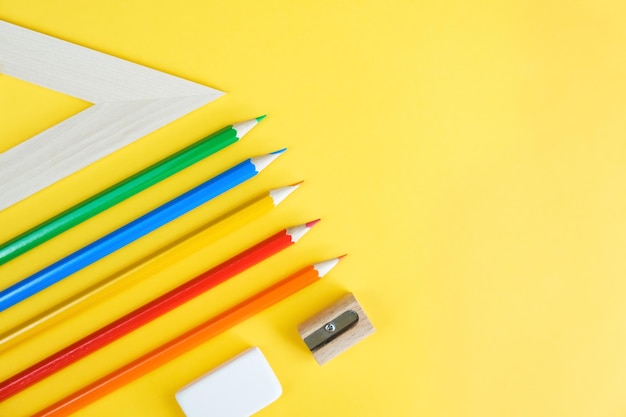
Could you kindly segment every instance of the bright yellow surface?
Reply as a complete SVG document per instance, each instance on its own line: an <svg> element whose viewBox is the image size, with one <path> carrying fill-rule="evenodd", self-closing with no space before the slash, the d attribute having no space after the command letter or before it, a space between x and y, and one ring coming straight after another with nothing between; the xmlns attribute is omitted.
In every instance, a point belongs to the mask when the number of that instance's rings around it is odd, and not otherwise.
<svg viewBox="0 0 626 417"><path fill-rule="evenodd" d="M172 395L178 388L250 346L260 346L283 384L284 396L258 416L610 417L626 414L626 215L626 28L626 5L617 1L430 2L156 1L0 0L0 18L227 91L227 95L0 214L0 240L4 240L225 124L265 113L270 116L243 141L0 268L0 286L5 287L247 157L287 146L290 150L257 178L1 315L1 332L263 190L304 179L306 184L272 213L199 255L183 260L157 276L151 285L138 285L0 356L0 378L5 378L278 229L322 216L323 220L298 245L0 405L0 416L26 416L123 364L304 265L348 252L350 256L320 283L87 408L79 416L183 416ZM356 294L378 332L323 367L317 365L298 337L296 325L346 292ZM0 149L5 149L83 108L86 104L6 77L0 77Z"/></svg>

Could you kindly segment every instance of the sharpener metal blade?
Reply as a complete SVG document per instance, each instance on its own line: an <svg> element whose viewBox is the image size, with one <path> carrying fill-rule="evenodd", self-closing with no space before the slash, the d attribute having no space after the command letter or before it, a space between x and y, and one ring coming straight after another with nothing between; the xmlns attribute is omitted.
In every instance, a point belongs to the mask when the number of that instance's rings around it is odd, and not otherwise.
<svg viewBox="0 0 626 417"><path fill-rule="evenodd" d="M359 318L358 314L352 310L348 310L336 317L309 335L308 337L304 338L304 341L307 346L312 352L322 347L339 336L352 327L358 322Z"/></svg>

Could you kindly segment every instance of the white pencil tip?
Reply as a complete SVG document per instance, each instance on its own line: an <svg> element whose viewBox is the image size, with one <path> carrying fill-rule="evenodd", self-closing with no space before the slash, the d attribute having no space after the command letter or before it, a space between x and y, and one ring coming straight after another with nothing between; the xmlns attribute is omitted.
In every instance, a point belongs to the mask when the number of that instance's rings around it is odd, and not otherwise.
<svg viewBox="0 0 626 417"><path fill-rule="evenodd" d="M290 236L293 243L294 243L301 239L313 226L319 222L319 219L314 221L303 224L286 229L286 234Z"/></svg>
<svg viewBox="0 0 626 417"><path fill-rule="evenodd" d="M249 120L233 124L232 127L236 132L236 137L239 139L243 138L252 128L256 126L259 122L257 119L253 119Z"/></svg>
<svg viewBox="0 0 626 417"><path fill-rule="evenodd" d="M265 168L279 156L285 151L283 150L277 151L269 154L257 157L254 157L250 159L251 162L255 167L257 173L261 172Z"/></svg>
<svg viewBox="0 0 626 417"><path fill-rule="evenodd" d="M318 272L318 276L321 278L324 276L331 270L339 263L339 260L344 256L340 257L339 257L318 263L314 264L313 267Z"/></svg>
<svg viewBox="0 0 626 417"><path fill-rule="evenodd" d="M275 207L278 205L287 197L300 186L301 182L295 184L275 189L269 191L269 194L272 199Z"/></svg>

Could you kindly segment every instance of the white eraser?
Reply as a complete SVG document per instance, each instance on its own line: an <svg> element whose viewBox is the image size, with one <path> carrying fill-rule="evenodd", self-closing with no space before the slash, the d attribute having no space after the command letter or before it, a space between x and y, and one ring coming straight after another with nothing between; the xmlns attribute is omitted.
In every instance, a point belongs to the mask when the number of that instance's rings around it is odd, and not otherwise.
<svg viewBox="0 0 626 417"><path fill-rule="evenodd" d="M246 417L255 413L278 399L282 393L282 388L275 374L259 348L254 347L247 350L182 388L176 394L176 398L186 417Z"/></svg>

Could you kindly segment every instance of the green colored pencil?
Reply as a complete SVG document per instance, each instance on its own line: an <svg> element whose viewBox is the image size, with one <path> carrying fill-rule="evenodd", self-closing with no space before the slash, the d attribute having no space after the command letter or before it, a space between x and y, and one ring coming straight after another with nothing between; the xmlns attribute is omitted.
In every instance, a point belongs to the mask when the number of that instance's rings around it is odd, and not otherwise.
<svg viewBox="0 0 626 417"><path fill-rule="evenodd" d="M236 142L266 116L261 116L257 118L227 126L168 157L150 166L128 178L116 184L8 241L0 246L0 266L77 225L174 174Z"/></svg>

